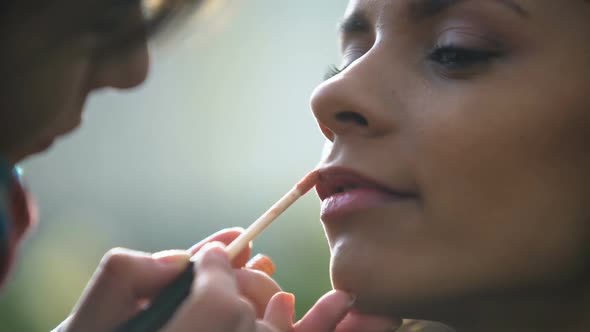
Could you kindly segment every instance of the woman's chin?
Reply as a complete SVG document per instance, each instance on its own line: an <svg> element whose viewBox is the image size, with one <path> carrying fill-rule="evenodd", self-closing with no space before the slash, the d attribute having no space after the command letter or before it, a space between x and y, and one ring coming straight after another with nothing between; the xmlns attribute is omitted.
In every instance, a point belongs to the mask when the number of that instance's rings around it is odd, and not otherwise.
<svg viewBox="0 0 590 332"><path fill-rule="evenodd" d="M435 303L439 303L441 298L432 295L436 292L426 285L420 284L415 278L413 282L408 282L407 277L403 272L395 273L382 264L368 260L351 260L336 256L332 258L331 271L332 284L334 288L346 291L354 295L355 299L354 310L364 313L415 319L421 319L434 320L440 316L430 307Z"/></svg>
<svg viewBox="0 0 590 332"><path fill-rule="evenodd" d="M370 269L370 263L366 260L362 262L352 262L349 260L341 259L337 256L332 258L331 273L332 284L335 289L345 290L355 296L355 301L354 309L364 313L379 314L392 314L391 309L388 293L387 285L383 285L376 274L379 273L377 269ZM371 271L369 274L365 271Z"/></svg>

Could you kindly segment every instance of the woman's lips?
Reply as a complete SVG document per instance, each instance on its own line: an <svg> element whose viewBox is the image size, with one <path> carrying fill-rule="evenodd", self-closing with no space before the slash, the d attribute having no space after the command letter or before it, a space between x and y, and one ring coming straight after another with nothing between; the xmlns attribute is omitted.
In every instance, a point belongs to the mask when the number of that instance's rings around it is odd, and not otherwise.
<svg viewBox="0 0 590 332"><path fill-rule="evenodd" d="M316 190L322 202L321 207L321 218L324 222L336 219L361 210L373 208L388 204L404 201L416 197L416 194L404 192L386 186L359 173L349 169L338 167L333 167L320 170L320 180L316 187Z"/></svg>

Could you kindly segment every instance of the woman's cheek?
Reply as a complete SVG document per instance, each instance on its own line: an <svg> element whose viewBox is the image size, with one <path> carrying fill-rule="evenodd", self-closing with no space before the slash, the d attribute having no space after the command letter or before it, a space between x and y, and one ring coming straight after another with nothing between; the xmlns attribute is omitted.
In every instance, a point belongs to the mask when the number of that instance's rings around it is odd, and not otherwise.
<svg viewBox="0 0 590 332"><path fill-rule="evenodd" d="M471 93L472 98L459 98L463 102L444 108L439 107L440 114L428 118L429 122L423 124L417 151L421 158L417 165L434 224L442 220L446 229L440 229L445 235L454 238L482 262L481 268L489 269L490 274L504 274L501 278L510 278L509 274L519 273L522 278L536 278L533 274L547 274L548 270L559 267L566 261L571 262L579 253L581 221L589 215L587 200L590 194L587 185L590 179L587 143L590 139L584 126L590 125L581 106L588 97L557 98L561 103L539 99L539 95L551 95L546 87L516 84L515 87L498 86L488 87L485 93ZM545 260L545 265L536 263Z"/></svg>

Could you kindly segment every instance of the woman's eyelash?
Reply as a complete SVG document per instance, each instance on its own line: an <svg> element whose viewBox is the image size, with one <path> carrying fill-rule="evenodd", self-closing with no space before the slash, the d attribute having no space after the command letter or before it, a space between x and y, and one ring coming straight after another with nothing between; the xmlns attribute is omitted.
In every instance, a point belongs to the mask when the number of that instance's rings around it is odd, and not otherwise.
<svg viewBox="0 0 590 332"><path fill-rule="evenodd" d="M324 75L324 80L327 80L341 73L344 69L345 68L338 68L338 67L334 65L330 65L328 69Z"/></svg>
<svg viewBox="0 0 590 332"><path fill-rule="evenodd" d="M463 47L452 45L445 45L441 46L436 46L428 55L428 59L448 69L454 70L467 69L473 66L485 64L501 55L499 51L493 50L479 49ZM346 69L346 66L340 68L334 65L330 65L324 76L324 80L327 80L339 74Z"/></svg>
<svg viewBox="0 0 590 332"><path fill-rule="evenodd" d="M485 64L492 60L500 55L500 52L493 50L476 49L472 48L460 47L452 45L447 45L445 46L436 46L430 53L428 57L430 60L449 69L464 69L476 65Z"/></svg>

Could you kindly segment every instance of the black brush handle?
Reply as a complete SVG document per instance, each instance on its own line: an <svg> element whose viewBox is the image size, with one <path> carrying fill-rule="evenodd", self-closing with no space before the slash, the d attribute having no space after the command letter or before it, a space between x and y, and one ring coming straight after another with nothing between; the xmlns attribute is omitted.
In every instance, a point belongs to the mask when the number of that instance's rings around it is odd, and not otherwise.
<svg viewBox="0 0 590 332"><path fill-rule="evenodd" d="M156 332L164 326L172 316L180 305L189 294L195 275L194 263L190 262L185 270L171 283L163 289L161 293L157 296L147 308L116 329L115 332Z"/></svg>

